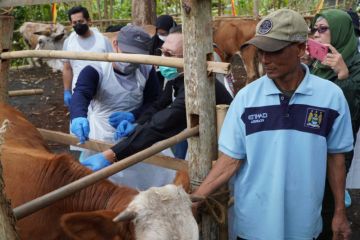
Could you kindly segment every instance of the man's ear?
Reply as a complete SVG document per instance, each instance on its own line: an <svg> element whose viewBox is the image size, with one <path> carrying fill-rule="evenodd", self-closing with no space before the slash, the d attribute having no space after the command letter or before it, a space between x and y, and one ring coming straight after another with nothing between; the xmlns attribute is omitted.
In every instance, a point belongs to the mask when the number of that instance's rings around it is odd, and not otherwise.
<svg viewBox="0 0 360 240"><path fill-rule="evenodd" d="M133 225L129 222L123 222L115 223L111 220L119 213L111 211L99 210L101 211L85 212L78 212L66 214L62 215L60 222L61 227L63 231L66 235L72 239L79 240L113 240L118 239L131 240L135 239L135 235Z"/></svg>
<svg viewBox="0 0 360 240"><path fill-rule="evenodd" d="M299 50L298 56L300 59L303 55L304 56L306 49L306 43L304 42L305 43L300 43L297 45Z"/></svg>

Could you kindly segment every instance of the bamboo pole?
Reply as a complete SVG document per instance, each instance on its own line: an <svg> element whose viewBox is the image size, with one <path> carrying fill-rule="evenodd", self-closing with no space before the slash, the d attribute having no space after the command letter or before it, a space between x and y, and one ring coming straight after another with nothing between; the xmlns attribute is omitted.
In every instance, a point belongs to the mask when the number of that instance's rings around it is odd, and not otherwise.
<svg viewBox="0 0 360 240"><path fill-rule="evenodd" d="M35 95L39 95L43 94L43 89L28 89L24 90L16 90L8 91L8 95L9 97L22 96Z"/></svg>
<svg viewBox="0 0 360 240"><path fill-rule="evenodd" d="M107 167L84 177L58 189L51 192L33 200L15 208L14 213L17 220L21 219L33 213L50 205L55 202L73 194L78 191L91 185L114 174L147 158L181 141L186 139L199 133L199 127L195 126L194 128L189 128L174 136L165 140L161 141L146 149L126 158Z"/></svg>
<svg viewBox="0 0 360 240"><path fill-rule="evenodd" d="M51 50L25 50L21 51L4 52L0 55L1 59L7 59L26 58L30 57L45 58L53 58L68 59L83 60L106 61L113 62L117 61L124 62L128 62L144 64L151 64L181 68L183 68L184 64L184 58L177 58L154 56L138 54L111 53L104 53L82 52L59 51ZM207 71L212 72L227 74L229 70L229 63L226 63L209 61L207 63Z"/></svg>
<svg viewBox="0 0 360 240"><path fill-rule="evenodd" d="M186 170L187 172L188 166L187 161L160 155L154 155L144 160L145 163L147 163L175 170ZM75 145L78 143L78 139L72 135L60 132L38 128L37 129L45 140L56 142L69 145ZM92 140L90 139L80 146L87 149L95 151L100 152L104 151L110 148L114 144L111 144L96 140Z"/></svg>

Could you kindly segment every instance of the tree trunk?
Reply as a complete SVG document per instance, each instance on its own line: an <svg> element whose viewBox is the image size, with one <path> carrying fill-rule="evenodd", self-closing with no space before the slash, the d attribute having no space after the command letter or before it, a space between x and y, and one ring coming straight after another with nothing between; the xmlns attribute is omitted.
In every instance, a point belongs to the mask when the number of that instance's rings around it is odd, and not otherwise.
<svg viewBox="0 0 360 240"><path fill-rule="evenodd" d="M16 221L11 208L9 200L7 199L5 195L4 190L5 185L4 184L2 175L3 171L2 165L0 161L0 230L1 228L0 235L0 239L5 239L10 240L19 239L15 228ZM0 128L0 159L1 161L1 149L2 145L4 142L4 136L9 123L6 119L3 124Z"/></svg>
<svg viewBox="0 0 360 240"><path fill-rule="evenodd" d="M253 0L253 14L255 18L258 18L259 16L259 0Z"/></svg>
<svg viewBox="0 0 360 240"><path fill-rule="evenodd" d="M132 1L132 20L133 24L138 25L149 25L147 24L155 25L156 21L156 0L135 0L137 1Z"/></svg>
<svg viewBox="0 0 360 240"><path fill-rule="evenodd" d="M97 0L98 15L98 19L102 19L101 10L101 5L100 0Z"/></svg>
<svg viewBox="0 0 360 240"><path fill-rule="evenodd" d="M110 0L110 16L109 14L110 19L113 19L113 13L114 11L113 10L114 0Z"/></svg>
<svg viewBox="0 0 360 240"><path fill-rule="evenodd" d="M109 19L108 10L108 1L110 0L104 0L104 19Z"/></svg>

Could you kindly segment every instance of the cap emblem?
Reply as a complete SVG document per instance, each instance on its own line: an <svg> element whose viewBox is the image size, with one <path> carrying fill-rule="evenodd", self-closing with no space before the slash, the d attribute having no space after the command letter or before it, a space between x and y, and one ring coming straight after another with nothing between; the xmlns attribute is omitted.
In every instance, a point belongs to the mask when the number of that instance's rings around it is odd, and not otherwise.
<svg viewBox="0 0 360 240"><path fill-rule="evenodd" d="M259 34L264 35L268 33L272 29L273 25L272 21L269 19L267 19L263 21L259 27L258 32Z"/></svg>

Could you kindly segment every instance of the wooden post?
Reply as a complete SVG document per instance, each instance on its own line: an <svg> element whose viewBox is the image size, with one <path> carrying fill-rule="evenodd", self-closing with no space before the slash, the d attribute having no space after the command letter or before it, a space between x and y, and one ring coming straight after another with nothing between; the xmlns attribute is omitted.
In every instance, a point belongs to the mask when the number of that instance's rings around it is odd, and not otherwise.
<svg viewBox="0 0 360 240"><path fill-rule="evenodd" d="M9 51L11 47L13 35L14 19L12 16L0 16L0 54L3 52ZM1 59L0 62L0 102L6 102L8 92L7 90L8 78L8 74L10 66L10 60L5 60Z"/></svg>
<svg viewBox="0 0 360 240"><path fill-rule="evenodd" d="M213 52L212 41L212 30L211 1L207 0L182 0L182 5L183 9L182 14L184 45L184 62L187 122L188 128L199 124L199 137L193 137L189 139L189 172L193 189L197 187L207 175L212 165L212 160L217 159L215 112L215 80L212 74L208 75L206 65L207 60L211 57ZM201 221L202 239L206 240L213 239L218 239L218 227L209 215L203 215Z"/></svg>
<svg viewBox="0 0 360 240"><path fill-rule="evenodd" d="M11 208L10 203L6 196L4 192L5 184L4 184L2 175L3 171L2 165L0 161L0 230L1 228L0 235L0 239L7 239L12 240L19 239L15 228L16 221ZM2 146L4 142L5 134L8 127L9 121L7 120L6 119L0 128L0 159L1 161L1 154Z"/></svg>

